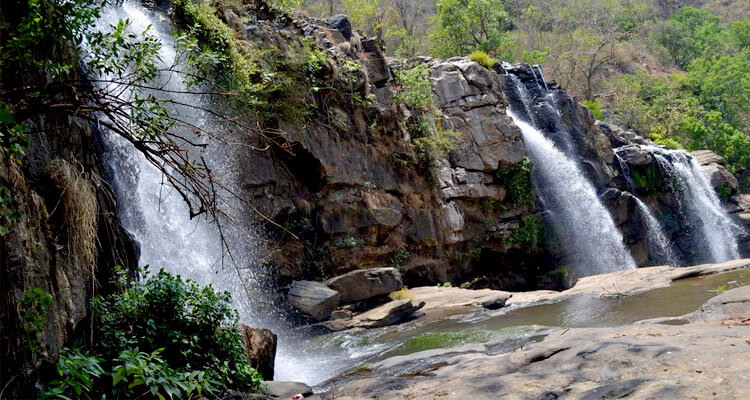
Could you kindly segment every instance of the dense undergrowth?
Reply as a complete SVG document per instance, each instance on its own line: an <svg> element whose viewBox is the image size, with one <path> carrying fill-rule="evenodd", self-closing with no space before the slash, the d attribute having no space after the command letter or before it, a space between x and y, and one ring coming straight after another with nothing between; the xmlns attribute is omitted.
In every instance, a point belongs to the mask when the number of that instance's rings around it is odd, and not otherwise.
<svg viewBox="0 0 750 400"><path fill-rule="evenodd" d="M231 298L227 292L218 292L209 286L201 287L195 282L171 275L162 270L151 277L147 269L138 280L130 279L125 272L120 271L116 283L118 290L115 294L95 299L93 307L96 324L96 340L89 350L77 347L64 349L57 364L57 378L46 383L40 397L49 399L96 398L189 398L219 394L228 389L250 392L261 390L262 378L248 363L244 353L237 312L231 308Z"/></svg>

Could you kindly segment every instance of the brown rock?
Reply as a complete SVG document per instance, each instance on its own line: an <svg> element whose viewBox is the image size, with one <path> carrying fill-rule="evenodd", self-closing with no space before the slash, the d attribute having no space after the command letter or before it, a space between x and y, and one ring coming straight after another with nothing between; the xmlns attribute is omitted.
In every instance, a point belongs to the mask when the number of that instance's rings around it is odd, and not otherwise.
<svg viewBox="0 0 750 400"><path fill-rule="evenodd" d="M241 323L242 339L243 339L244 351L249 363L259 372L264 379L269 380L273 379L274 373L275 358L277 346L277 336L268 329L252 328Z"/></svg>

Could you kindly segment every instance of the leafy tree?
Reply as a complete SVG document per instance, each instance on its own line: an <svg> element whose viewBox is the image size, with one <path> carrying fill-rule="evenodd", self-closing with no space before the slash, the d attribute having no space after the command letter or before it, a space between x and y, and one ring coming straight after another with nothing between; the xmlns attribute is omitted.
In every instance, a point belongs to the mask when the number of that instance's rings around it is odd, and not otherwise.
<svg viewBox="0 0 750 400"><path fill-rule="evenodd" d="M465 55L476 50L481 50L497 58L509 59L513 38L507 33L510 26L510 20L501 0L438 0L437 5L437 13L433 19L434 29L429 33L434 45L432 52L437 57L449 57L459 55Z"/></svg>
<svg viewBox="0 0 750 400"><path fill-rule="evenodd" d="M658 25L652 34L652 40L657 46L661 46L676 65L685 69L691 61L707 51L718 51L722 48L725 41L719 18L705 10L688 6L683 8L666 21Z"/></svg>

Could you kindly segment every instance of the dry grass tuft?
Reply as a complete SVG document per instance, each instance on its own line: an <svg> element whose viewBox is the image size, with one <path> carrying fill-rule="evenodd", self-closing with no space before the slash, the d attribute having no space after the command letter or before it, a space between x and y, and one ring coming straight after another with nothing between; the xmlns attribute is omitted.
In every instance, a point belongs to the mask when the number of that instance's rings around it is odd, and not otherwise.
<svg viewBox="0 0 750 400"><path fill-rule="evenodd" d="M93 186L83 172L65 160L57 159L51 162L49 170L49 176L54 185L58 188L60 195L60 204L63 209L63 217L66 229L67 245L67 254L71 261L77 262L91 270L95 268L97 250L96 246L98 222L98 211L96 195Z"/></svg>

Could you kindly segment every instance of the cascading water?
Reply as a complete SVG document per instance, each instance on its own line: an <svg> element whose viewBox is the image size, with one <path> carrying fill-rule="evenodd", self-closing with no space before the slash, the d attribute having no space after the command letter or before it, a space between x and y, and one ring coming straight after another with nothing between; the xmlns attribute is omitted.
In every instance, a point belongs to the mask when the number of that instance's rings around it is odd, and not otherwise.
<svg viewBox="0 0 750 400"><path fill-rule="evenodd" d="M538 194L547 211L551 213L550 221L556 234L567 254L568 262L574 268L569 272L573 278L635 268L635 263L623 243L623 238L609 213L601 202L593 185L589 182L576 163L531 123L524 120L520 113L531 115L529 108L530 97L522 83L516 79L510 79L516 85L524 110L508 109L507 113L520 129L526 147L534 167L534 184Z"/></svg>
<svg viewBox="0 0 750 400"><path fill-rule="evenodd" d="M571 272L575 277L579 277L635 268L635 264L625 248L622 237L610 215L598 198L595 188L587 180L573 161L569 159L548 139L538 130L509 110L508 114L521 130L522 136L535 170L534 176L535 186L544 204L554 217L552 224L576 269Z"/></svg>
<svg viewBox="0 0 750 400"><path fill-rule="evenodd" d="M652 260L658 264L666 264L675 266L680 264L679 260L673 251L671 242L665 233L661 225L647 205L636 196L631 195L635 202L643 219L646 230L649 250ZM615 156L625 179L632 193L636 193L636 186L627 163L620 154L619 149L615 149Z"/></svg>
<svg viewBox="0 0 750 400"><path fill-rule="evenodd" d="M676 191L682 199L684 212L690 216L700 228L695 232L701 235L695 238L694 243L704 243L708 246L706 250L710 257L707 261L714 262L721 262L740 258L738 236L743 233L742 228L735 224L723 209L720 201L709 180L696 160L684 151L674 150L668 150L653 146L648 146L647 149L652 153L662 169L670 172L677 185Z"/></svg>
<svg viewBox="0 0 750 400"><path fill-rule="evenodd" d="M633 196L634 201L635 201L641 215L644 219L644 223L646 227L649 252L652 258L657 264L670 265L675 266L680 265L679 261L672 248L672 244L664 232L659 222L651 212L647 205L637 197Z"/></svg>
<svg viewBox="0 0 750 400"><path fill-rule="evenodd" d="M102 131L101 136L101 158L106 172L116 194L121 223L132 236L140 247L139 265L161 268L204 285L210 284L218 290L230 292L241 321L251 326L269 328L279 335L276 369L276 378L314 383L330 376L321 366L327 364L323 354L313 355L307 359L294 350L299 339L290 333L292 328L278 316L275 309L268 304L266 283L261 280L256 261L261 258L257 253L258 238L245 231L243 227L225 225L221 233L215 224L205 218L190 219L188 207L171 186L164 181L162 173L148 161L131 143L113 133ZM97 24L98 30L108 32L122 19L129 19L131 31L135 33L148 32L161 40L160 67L165 70L152 86L164 89L153 94L158 97L173 99L179 103L194 105L188 108L178 106L169 110L193 126L210 131L217 128L209 115L199 110L214 108L208 96L188 93L182 75L170 70L169 66L179 65L175 42L171 34L172 27L168 19L163 13L145 8L139 3L126 1L105 8ZM238 164L230 161L237 150L185 132L185 136L207 145L203 150L207 163L216 160L210 167L223 184L239 194L237 182L239 172L231 169ZM245 210L234 197L224 191L217 200L235 222L239 221L248 226ZM223 262L227 252L223 245L231 249L231 260ZM122 90L121 96L131 96L129 90Z"/></svg>

